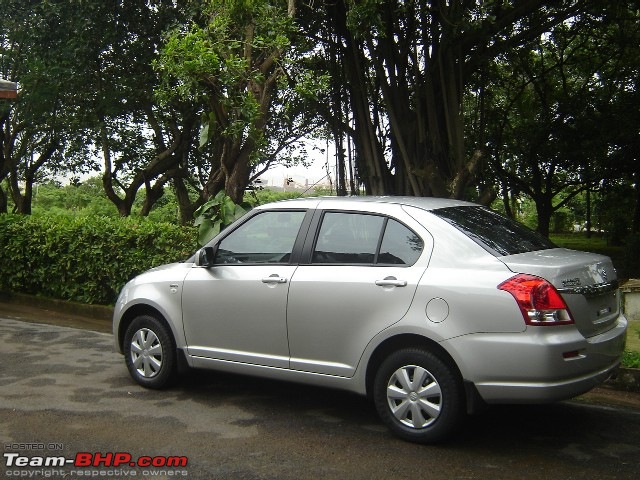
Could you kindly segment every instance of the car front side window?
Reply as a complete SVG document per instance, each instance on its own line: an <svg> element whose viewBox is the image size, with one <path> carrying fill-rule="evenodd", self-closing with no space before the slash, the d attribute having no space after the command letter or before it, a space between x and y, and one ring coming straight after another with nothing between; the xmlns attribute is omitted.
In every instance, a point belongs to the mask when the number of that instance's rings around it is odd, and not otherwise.
<svg viewBox="0 0 640 480"><path fill-rule="evenodd" d="M253 217L236 229L221 241L216 256L216 264L254 264L277 263L288 263L301 225L305 215L305 211L266 211Z"/></svg>

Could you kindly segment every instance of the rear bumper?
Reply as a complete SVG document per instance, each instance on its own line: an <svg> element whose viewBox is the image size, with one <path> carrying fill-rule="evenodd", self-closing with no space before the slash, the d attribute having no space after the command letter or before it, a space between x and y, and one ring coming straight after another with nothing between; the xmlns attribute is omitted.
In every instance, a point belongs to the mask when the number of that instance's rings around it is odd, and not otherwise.
<svg viewBox="0 0 640 480"><path fill-rule="evenodd" d="M572 398L587 392L608 379L618 366L619 362L600 371L578 378L573 378L560 382L502 383L491 383L475 384L478 392L485 402L489 404L512 403L524 403L528 404L539 403L547 403Z"/></svg>
<svg viewBox="0 0 640 480"><path fill-rule="evenodd" d="M545 403L571 398L590 390L607 379L618 366L625 346L627 319L621 314L614 327L602 334L586 339L573 326L553 327L531 327L519 334L472 334L452 339L447 342L452 348L451 354L458 364L465 380L473 384L484 401L489 404L508 403Z"/></svg>

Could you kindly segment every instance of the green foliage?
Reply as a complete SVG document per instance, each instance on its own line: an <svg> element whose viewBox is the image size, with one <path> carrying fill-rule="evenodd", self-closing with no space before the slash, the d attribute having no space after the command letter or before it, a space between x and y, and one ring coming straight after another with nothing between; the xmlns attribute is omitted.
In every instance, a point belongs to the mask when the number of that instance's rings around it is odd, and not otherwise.
<svg viewBox="0 0 640 480"><path fill-rule="evenodd" d="M166 102L177 94L184 98L194 97L214 105L214 110L203 115L199 142L201 149L214 135L234 138L239 138L246 134L257 139L263 134L254 124L264 112L255 88L267 81L265 75L270 75L270 67L266 66L271 60L284 61L282 54L290 45L290 37L297 31L283 3L260 0L249 1L235 0L209 0L203 7L208 20L204 25L192 23L186 32L184 27L174 29L167 37L159 59L153 64L163 75L164 85L158 89L158 96Z"/></svg>
<svg viewBox="0 0 640 480"><path fill-rule="evenodd" d="M196 218L195 223L198 228L198 244L204 245L216 236L223 229L244 215L247 211L251 209L251 205L247 203L237 204L222 190L193 213Z"/></svg>
<svg viewBox="0 0 640 480"><path fill-rule="evenodd" d="M55 182L39 184L34 188L33 205L32 214L37 215L78 216L119 216L115 206L108 199L102 187L101 178L95 177L82 182L78 182L63 186Z"/></svg>
<svg viewBox="0 0 640 480"><path fill-rule="evenodd" d="M301 196L299 192L293 191L284 192L267 189L266 188L246 194L244 198L245 202L253 206L284 200L298 198Z"/></svg>
<svg viewBox="0 0 640 480"><path fill-rule="evenodd" d="M630 214L634 209L634 200L636 197L633 186L620 183L609 182L607 186L595 196L594 204L593 206L595 219L599 227L607 232L610 243L617 245L622 245L629 234L631 230L632 219Z"/></svg>
<svg viewBox="0 0 640 480"><path fill-rule="evenodd" d="M624 270L623 270L625 278L640 278L640 232L627 237L623 252Z"/></svg>
<svg viewBox="0 0 640 480"><path fill-rule="evenodd" d="M634 351L625 351L623 357L622 362L622 366L626 368L640 368L640 352Z"/></svg>
<svg viewBox="0 0 640 480"><path fill-rule="evenodd" d="M35 216L0 215L0 250L4 253L0 258L0 289L88 303L112 304L123 285L132 277L154 266L187 258L196 247L194 229L163 223L156 223L141 219L128 219L101 217Z"/></svg>
<svg viewBox="0 0 640 480"><path fill-rule="evenodd" d="M319 121L316 104L320 91L328 85L327 75L318 74L310 63L317 41L306 37L298 27L288 2L265 0L201 0L188 22L182 22L168 32L154 65L161 83L156 88L156 95L166 104L179 100L191 99L198 104L199 123L193 127L199 131L198 150L203 156L202 162L192 162L191 171L196 172L202 185L202 172L209 172L207 177L220 179L214 183L202 186L205 199L224 188L235 202L239 203L252 175L276 163L304 163L304 158L297 155L300 138L317 130Z"/></svg>
<svg viewBox="0 0 640 480"><path fill-rule="evenodd" d="M34 190L32 214L37 216L44 215L59 217L78 217L97 216L119 218L119 214L113 203L108 199L102 185L102 179L98 177L93 177L81 182L73 180L71 184L63 186L58 182L53 181L36 185ZM179 207L173 189L166 188L163 195L155 201L147 218L152 221L179 224ZM133 212L141 211L144 199L139 195L133 204ZM13 208L10 201L8 207Z"/></svg>
<svg viewBox="0 0 640 480"><path fill-rule="evenodd" d="M629 325L627 332L626 345L626 350L632 352L636 352L640 355L640 323L632 321Z"/></svg>
<svg viewBox="0 0 640 480"><path fill-rule="evenodd" d="M630 275L640 275L640 269L630 269L624 258L623 248L618 246L614 246L607 242L607 238L601 234L593 234L588 238L585 233L574 233L572 234L554 234L550 235L550 239L557 245L564 248L595 253L610 257L617 272L618 278L629 278Z"/></svg>
<svg viewBox="0 0 640 480"><path fill-rule="evenodd" d="M573 221L565 212L551 216L588 188L592 192L603 192L602 198L611 197L619 181L629 186L630 167L637 157L635 145L637 141L638 101L637 89L628 87L637 83L638 11L625 2L586 3L584 10L569 21L560 22L545 35L534 37L530 43L510 50L492 60L474 81L479 82L474 93L467 96L467 121L476 124L468 148L475 148L474 141L487 146L492 167L502 184L502 195L508 189L514 197L528 196L537 203L537 228L542 233L566 231ZM620 245L628 230L629 210L619 204L614 209L608 208L605 228L611 241ZM586 223L576 218L576 223Z"/></svg>

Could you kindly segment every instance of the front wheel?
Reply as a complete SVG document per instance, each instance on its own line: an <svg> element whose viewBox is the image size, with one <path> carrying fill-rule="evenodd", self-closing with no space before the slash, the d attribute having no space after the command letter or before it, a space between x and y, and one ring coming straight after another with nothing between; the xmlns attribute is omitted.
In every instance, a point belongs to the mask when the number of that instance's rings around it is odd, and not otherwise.
<svg viewBox="0 0 640 480"><path fill-rule="evenodd" d="M457 373L441 359L429 351L418 349L404 349L391 354L381 365L376 375L374 383L374 400L380 418L396 435L405 440L421 443L434 443L444 439L454 432L464 416L464 389Z"/></svg>
<svg viewBox="0 0 640 480"><path fill-rule="evenodd" d="M134 319L127 329L124 338L124 351L125 361L130 374L135 381L146 388L160 389L169 386L176 377L176 350L173 338L167 328L155 316L143 315Z"/></svg>

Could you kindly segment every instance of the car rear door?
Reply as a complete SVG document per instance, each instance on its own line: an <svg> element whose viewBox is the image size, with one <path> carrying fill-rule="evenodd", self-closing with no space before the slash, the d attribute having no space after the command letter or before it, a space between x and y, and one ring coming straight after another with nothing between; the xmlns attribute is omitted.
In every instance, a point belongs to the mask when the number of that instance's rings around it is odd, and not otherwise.
<svg viewBox="0 0 640 480"><path fill-rule="evenodd" d="M307 264L301 264L294 274L290 288L287 314L291 369L296 370L349 377L353 375L363 351L375 335L401 319L409 309L418 283L425 269L432 246L431 240L422 238L400 221L383 215L358 212L325 211L319 214L316 236L309 239Z"/></svg>

